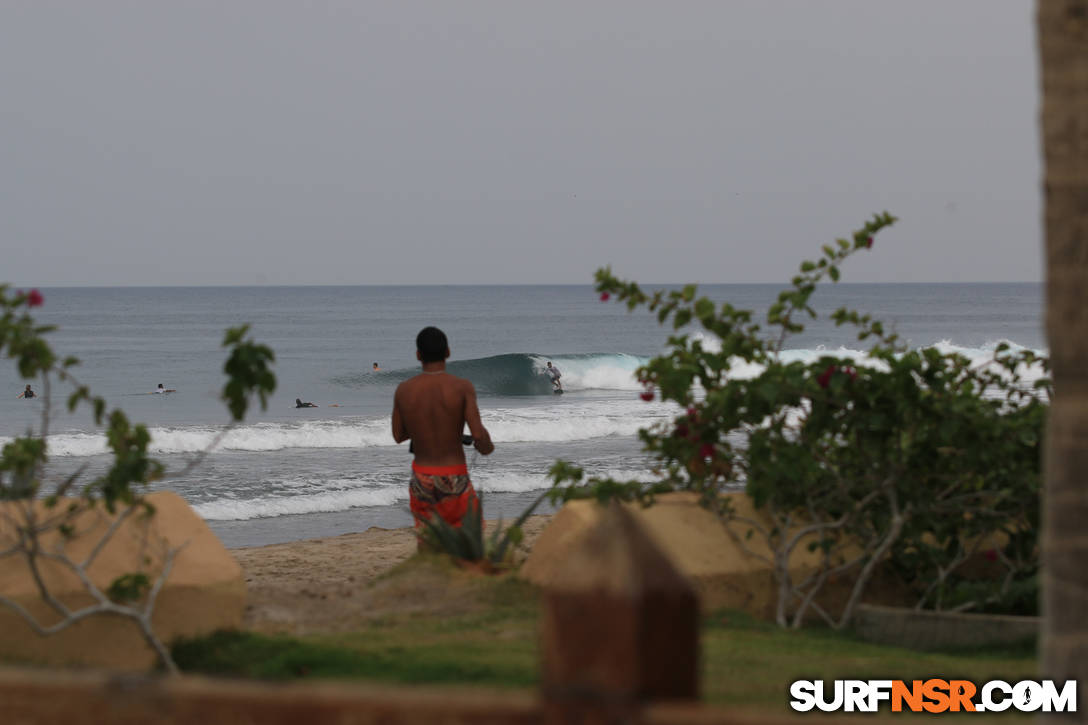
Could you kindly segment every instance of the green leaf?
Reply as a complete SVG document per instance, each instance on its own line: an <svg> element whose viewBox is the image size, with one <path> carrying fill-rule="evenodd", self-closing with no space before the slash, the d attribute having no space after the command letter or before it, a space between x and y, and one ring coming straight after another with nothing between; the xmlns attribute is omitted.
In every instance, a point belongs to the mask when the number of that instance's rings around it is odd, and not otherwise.
<svg viewBox="0 0 1088 725"><path fill-rule="evenodd" d="M106 593L110 600L119 604L123 604L141 599L150 588L151 583L147 575L142 573L130 573L119 576L109 586Z"/></svg>
<svg viewBox="0 0 1088 725"><path fill-rule="evenodd" d="M695 314L700 320L705 320L714 316L714 303L706 297L702 297L696 301L694 308Z"/></svg>

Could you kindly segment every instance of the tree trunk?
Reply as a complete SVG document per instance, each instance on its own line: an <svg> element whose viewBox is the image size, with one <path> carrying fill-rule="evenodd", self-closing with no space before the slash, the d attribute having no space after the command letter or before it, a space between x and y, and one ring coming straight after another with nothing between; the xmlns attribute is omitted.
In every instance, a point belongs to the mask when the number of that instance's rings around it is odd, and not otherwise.
<svg viewBox="0 0 1088 725"><path fill-rule="evenodd" d="M1043 676L1061 680L1074 679L1088 684L1088 534L1085 527L1088 522L1088 0L1037 0L1038 42L1041 56L1042 108L1041 128L1045 166L1045 203L1047 332L1054 384L1054 396L1046 438L1043 551ZM1084 718L1088 708L1082 707L1072 720Z"/></svg>

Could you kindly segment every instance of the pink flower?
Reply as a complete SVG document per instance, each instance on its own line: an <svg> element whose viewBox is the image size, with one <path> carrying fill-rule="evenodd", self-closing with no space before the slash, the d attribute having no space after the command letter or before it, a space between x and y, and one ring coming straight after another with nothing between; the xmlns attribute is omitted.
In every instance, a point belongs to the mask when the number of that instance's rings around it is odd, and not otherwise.
<svg viewBox="0 0 1088 725"><path fill-rule="evenodd" d="M699 452L700 457L704 458L713 458L715 451L714 445L710 443L705 443L700 447Z"/></svg>
<svg viewBox="0 0 1088 725"><path fill-rule="evenodd" d="M867 241L867 248L872 248L873 244L873 237L870 236Z"/></svg>
<svg viewBox="0 0 1088 725"><path fill-rule="evenodd" d="M988 561L992 562L996 561L998 557L995 549L990 549L985 552L985 557Z"/></svg>
<svg viewBox="0 0 1088 725"><path fill-rule="evenodd" d="M689 406L686 411L688 418L692 421L697 421L697 416L698 410L693 406Z"/></svg>
<svg viewBox="0 0 1088 725"><path fill-rule="evenodd" d="M653 390L646 390L640 394L640 398L644 401L648 402L654 400L654 394Z"/></svg>
<svg viewBox="0 0 1088 725"><path fill-rule="evenodd" d="M41 306L44 302L44 298L40 292L36 289L32 289L27 295L27 302L28 306L33 307Z"/></svg>
<svg viewBox="0 0 1088 725"><path fill-rule="evenodd" d="M848 376L853 382L857 377L857 372L855 368L849 366L839 367L830 364L817 378L817 382L821 387L827 389L834 374L840 372Z"/></svg>
<svg viewBox="0 0 1088 725"><path fill-rule="evenodd" d="M610 298L610 293L608 292L602 292L600 295L600 301L603 302L607 302Z"/></svg>

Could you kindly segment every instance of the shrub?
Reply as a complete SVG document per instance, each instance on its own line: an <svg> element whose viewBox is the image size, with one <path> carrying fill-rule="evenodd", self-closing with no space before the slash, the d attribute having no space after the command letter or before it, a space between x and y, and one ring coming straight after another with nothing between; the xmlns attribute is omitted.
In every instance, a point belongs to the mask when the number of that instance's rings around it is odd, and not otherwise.
<svg viewBox="0 0 1088 725"><path fill-rule="evenodd" d="M550 493L546 492L533 501L509 527L503 528L501 519L485 541L482 514L483 502L482 495L471 503L459 527L454 527L438 515L419 519L424 527L423 540L432 548L457 560L468 562L482 562L491 567L501 567L509 564L515 548L521 543L523 536L522 525Z"/></svg>
<svg viewBox="0 0 1088 725"><path fill-rule="evenodd" d="M672 291L644 292L637 283L616 278L608 268L598 270L595 281L603 302L614 298L632 310L643 306L674 327L665 351L637 371L646 401L658 397L680 406L673 419L639 433L661 476L652 483L583 477L581 469L561 461L552 468L554 500L584 497L638 499L648 504L663 490L697 491L743 544L756 535L767 544L779 591L775 620L782 626L798 626L811 610L836 627L846 626L879 564L886 562L918 593L918 606L944 606L951 590L962 590L963 565L985 549L1004 573L956 608L992 606L1020 591L1036 570L1040 475L1039 445L1050 388L1046 378L1026 386L1023 376L1028 366L1048 364L1029 350L1014 353L1003 343L986 364L976 365L962 355L933 348L911 349L881 322L844 307L830 315L837 325L855 325L859 339L874 342L860 361L827 354L812 363L783 359L785 342L804 329L801 318L818 316L809 302L819 283L840 278L840 265L852 255L872 248L875 236L896 219L883 212L848 237L824 246L818 260L806 261L768 310L764 329L753 312L698 296L694 284ZM849 597L838 611L825 611L816 598L828 580L846 577L851 584ZM800 581L795 581L787 563L800 546L818 554L821 563ZM743 487L766 519L744 519L734 512L725 493ZM729 374L739 362L762 371L750 379ZM713 348L688 331L696 325L717 341Z"/></svg>

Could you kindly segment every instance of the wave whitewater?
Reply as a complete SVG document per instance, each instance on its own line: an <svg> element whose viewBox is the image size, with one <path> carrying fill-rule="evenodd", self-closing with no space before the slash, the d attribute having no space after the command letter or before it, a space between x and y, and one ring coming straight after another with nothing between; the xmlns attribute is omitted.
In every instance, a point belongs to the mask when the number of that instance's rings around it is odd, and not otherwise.
<svg viewBox="0 0 1088 725"><path fill-rule="evenodd" d="M403 485L375 487L365 482L353 481L354 487L342 481L331 481L325 485L308 480L278 481L279 487L286 489L283 495L265 496L247 499L221 498L193 505L193 510L205 520L238 521L288 515L335 512L349 509L403 504L408 497L407 480ZM551 487L553 481L544 473L490 472L476 468L471 473L474 485L481 494L494 493L521 493L544 490ZM591 472L591 475L609 476L617 480L655 480L647 469L634 470L611 470Z"/></svg>
<svg viewBox="0 0 1088 725"><path fill-rule="evenodd" d="M487 409L483 411L485 422L495 443L558 442L617 436L633 436L639 429L668 414L670 407L663 404L647 405L632 397L631 401L617 401L596 407L552 405L525 409ZM235 428L226 434L216 449L222 451L260 452L290 449L344 449L394 446L387 416L368 419L344 419L295 423L262 423ZM178 428L151 427L151 455L194 453L205 450L221 431L213 427L195 426ZM103 455L109 452L105 436L97 433L71 432L50 435L48 439L49 455L56 457L74 457Z"/></svg>

